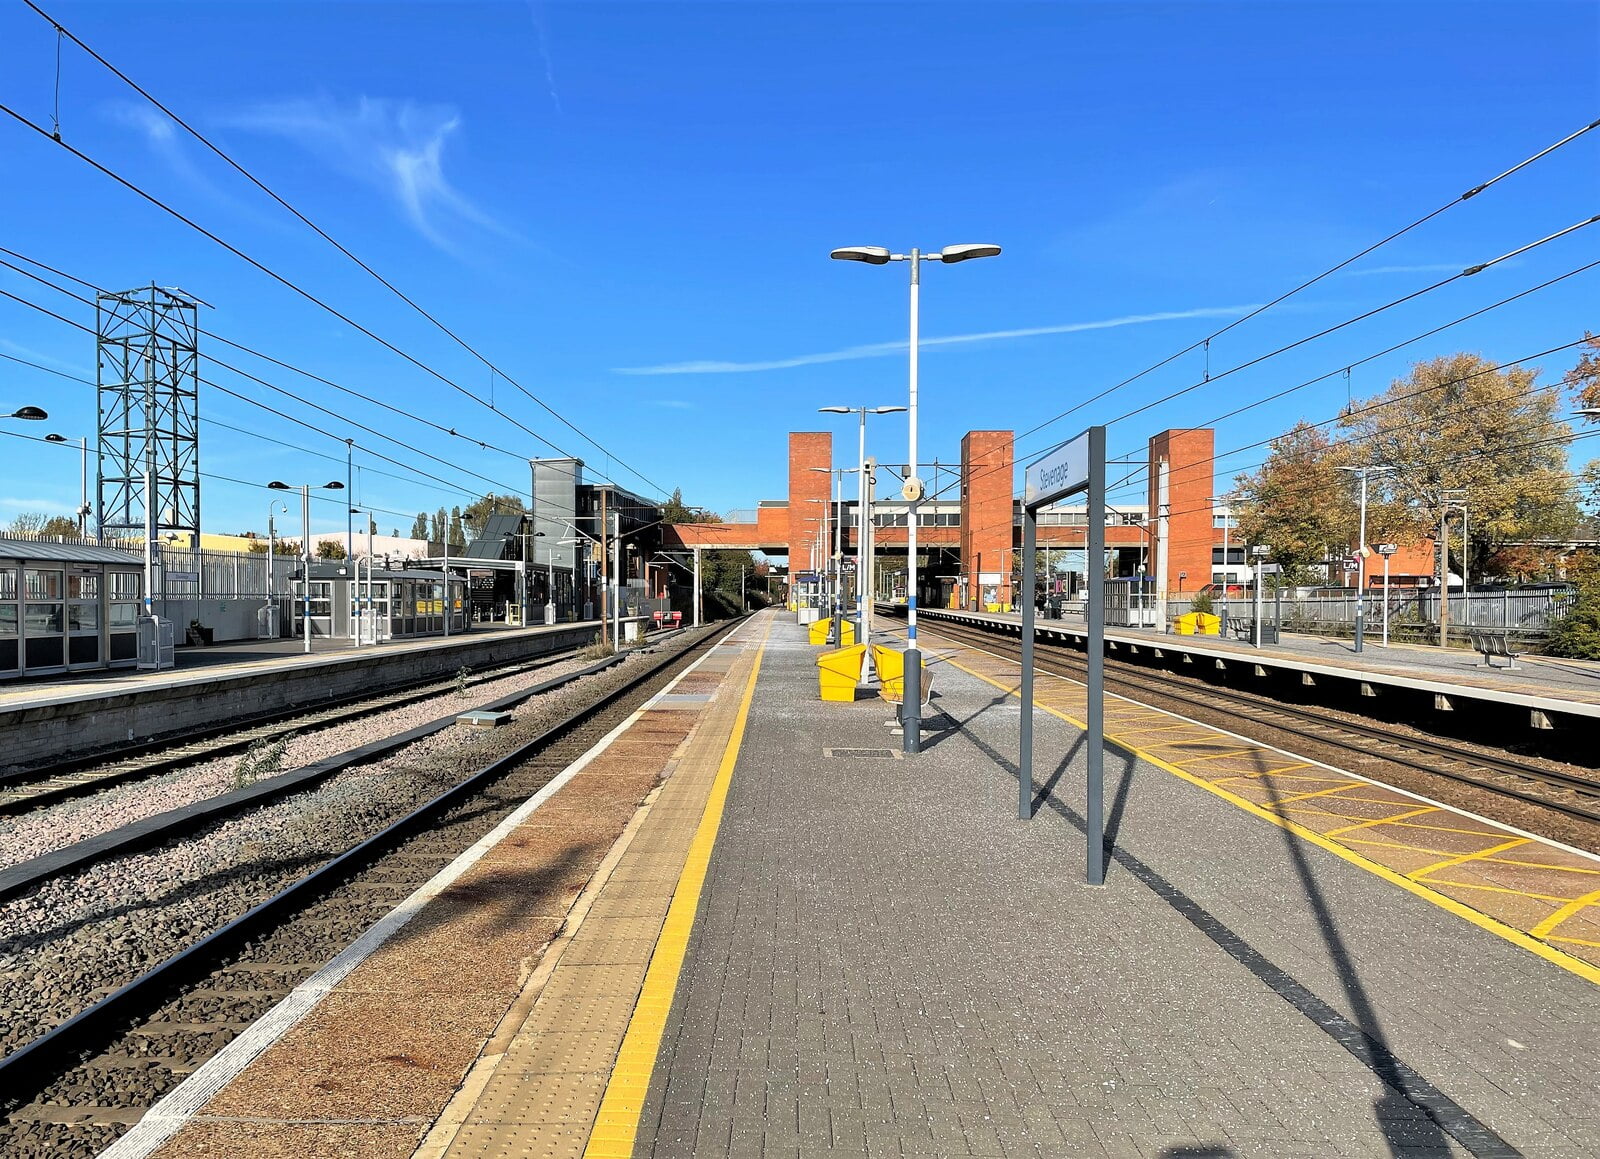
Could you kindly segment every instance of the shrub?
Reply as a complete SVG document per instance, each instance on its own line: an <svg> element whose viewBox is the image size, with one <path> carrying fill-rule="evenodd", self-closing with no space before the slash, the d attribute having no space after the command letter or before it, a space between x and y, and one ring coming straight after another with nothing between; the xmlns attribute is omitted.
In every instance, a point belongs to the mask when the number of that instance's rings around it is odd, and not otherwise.
<svg viewBox="0 0 1600 1159"><path fill-rule="evenodd" d="M1575 659L1600 660L1600 567L1587 567L1572 577L1578 586L1578 590L1561 619L1553 621L1549 627L1545 651L1549 655Z"/></svg>
<svg viewBox="0 0 1600 1159"><path fill-rule="evenodd" d="M1205 613L1210 614L1214 613L1213 602L1210 593L1204 592L1198 592L1190 600L1190 611L1196 613Z"/></svg>
<svg viewBox="0 0 1600 1159"><path fill-rule="evenodd" d="M289 744L294 738L294 734L287 734L274 738L260 737L249 746L236 763L233 778L234 788L244 788L255 783L264 777L269 777L281 771Z"/></svg>

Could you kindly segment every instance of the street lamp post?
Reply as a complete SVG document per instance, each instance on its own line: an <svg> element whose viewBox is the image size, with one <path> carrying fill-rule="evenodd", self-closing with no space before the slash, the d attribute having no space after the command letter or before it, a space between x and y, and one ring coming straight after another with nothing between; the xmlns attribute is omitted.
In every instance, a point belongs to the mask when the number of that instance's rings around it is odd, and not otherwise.
<svg viewBox="0 0 1600 1159"><path fill-rule="evenodd" d="M275 500L269 504L268 524L269 542L266 590L267 595L269 628L272 638L279 638L281 633L277 619L278 607L274 591L275 535L274 512L279 511L287 515L289 509L287 503Z"/></svg>
<svg viewBox="0 0 1600 1159"><path fill-rule="evenodd" d="M913 754L920 752L921 698L921 654L917 644L917 534L918 504L926 490L917 473L917 430L920 266L924 259L952 264L977 258L997 256L1002 248L991 244L958 244L927 255L915 247L905 254L896 254L883 247L866 246L844 247L831 251L830 258L882 265L892 261L909 261L910 289L909 327L908 468L902 494L908 503L907 649L904 657L903 750Z"/></svg>
<svg viewBox="0 0 1600 1159"><path fill-rule="evenodd" d="M1337 468L1355 474L1360 481L1359 524L1359 541L1357 555L1357 590L1355 610L1354 651L1360 654L1364 649L1364 611L1366 584L1365 562L1370 550L1366 543L1367 484L1370 474L1391 471L1395 468L1387 466L1367 465L1363 466L1341 466Z"/></svg>
<svg viewBox="0 0 1600 1159"><path fill-rule="evenodd" d="M1209 502L1215 506L1220 506L1223 512L1224 548L1222 591L1220 619L1220 632L1223 637L1227 636L1229 625L1228 613L1229 605L1230 545L1231 509L1228 497L1208 497Z"/></svg>
<svg viewBox="0 0 1600 1159"><path fill-rule="evenodd" d="M856 472L857 468L814 468L813 471L829 473L833 476L832 503L830 510L831 534L825 532L825 539L831 551L830 568L832 591L831 603L832 611L830 630L830 641L836 646L842 646L843 594L843 545L842 478L843 474ZM825 520L825 527L830 526Z"/></svg>
<svg viewBox="0 0 1600 1159"><path fill-rule="evenodd" d="M302 612L304 651L307 655L312 651L311 636L311 588L310 507L309 502L312 485L303 483L299 488L302 499L302 555L303 593ZM296 489L287 483L275 480L268 484L268 489L290 491ZM345 490L344 484L335 480L327 483L318 488L324 490Z"/></svg>
<svg viewBox="0 0 1600 1159"><path fill-rule="evenodd" d="M92 509L87 498L87 439L84 435L80 440L80 504L77 510L79 533L80 537L86 537L86 519ZM69 446L70 442L66 437L56 433L45 435L45 441Z"/></svg>
<svg viewBox="0 0 1600 1159"><path fill-rule="evenodd" d="M1384 601L1382 631L1382 646L1387 648L1389 643L1390 595L1390 558L1396 553L1398 545L1393 543L1383 543L1378 545L1377 550L1383 559L1384 572L1383 579L1383 597Z"/></svg>
<svg viewBox="0 0 1600 1159"><path fill-rule="evenodd" d="M864 644L870 643L870 605L872 576L869 533L870 522L869 507L869 481L865 448L866 420L868 413L878 415L904 412L907 408L902 406L862 407L831 406L819 408L819 413L859 414L857 546L857 614L858 642ZM870 679L870 647L864 655L864 678Z"/></svg>

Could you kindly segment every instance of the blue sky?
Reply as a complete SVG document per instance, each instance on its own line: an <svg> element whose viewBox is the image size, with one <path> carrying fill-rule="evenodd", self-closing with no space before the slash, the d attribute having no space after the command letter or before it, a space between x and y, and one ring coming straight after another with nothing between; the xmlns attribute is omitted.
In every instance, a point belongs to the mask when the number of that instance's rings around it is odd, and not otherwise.
<svg viewBox="0 0 1600 1159"><path fill-rule="evenodd" d="M566 427L403 304L68 43L61 50L61 137L504 412L623 485L726 511L785 493L785 432L833 428L841 465L854 461L855 425L815 415L816 406L905 402L906 269L829 262L833 246L997 242L1003 256L925 272L922 358L921 457L954 461L966 429L1028 429L1171 354L1600 116L1600 4L1589 2L1143 4L399 3L41 4L572 424ZM520 456L558 453L227 253L9 117L0 117L0 244L102 286L179 285L207 301L206 328ZM401 514L464 502L491 484L526 488L520 463L211 345L208 351L400 440L403 450L208 365L205 377L306 420L312 430L202 387L203 471L247 481L342 478L345 437L446 478L454 491L358 452L360 503ZM1223 337L1208 352L1211 375L1600 212L1600 131L1595 131ZM1125 456L1166 426L1194 426L1600 257L1600 224L1112 426L1110 449ZM1414 360L1465 349L1511 360L1600 331L1600 272L1594 270L1351 372L1353 395L1377 393ZM49 127L56 105L55 32L17 0L0 5L0 102ZM0 464L0 522L19 509L69 512L78 502L77 454L9 437ZM3 429L76 438L95 426L92 388L0 358L0 406L44 405L51 421ZM0 297L0 353L92 379L91 338ZM1198 350L1019 442L1018 458L1206 377ZM1219 450L1336 414L1347 394L1343 374L1219 426ZM207 478L202 499L208 531L262 529L267 492ZM92 325L80 305L0 268L0 288ZM905 417L874 419L871 450L887 461L905 458ZM1262 457L1251 450L1220 462L1219 482ZM1538 359L1554 381L1576 355ZM327 505L318 525L342 525L342 506ZM380 513L383 532L410 519Z"/></svg>

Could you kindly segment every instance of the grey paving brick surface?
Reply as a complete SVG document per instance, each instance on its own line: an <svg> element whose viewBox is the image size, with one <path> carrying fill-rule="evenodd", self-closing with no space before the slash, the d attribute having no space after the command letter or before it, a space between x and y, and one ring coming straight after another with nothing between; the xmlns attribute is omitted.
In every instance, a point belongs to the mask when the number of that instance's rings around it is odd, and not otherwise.
<svg viewBox="0 0 1600 1159"><path fill-rule="evenodd" d="M1066 759L1076 732L1041 714L1036 765L1041 782L1060 773L1032 822L1015 818L1016 707L988 685L945 666L935 704L948 715L918 758L823 758L823 747L899 747L881 703L821 704L802 628L779 621L771 640L635 1153L644 1156L928 1155L1186 1157L1600 1155L1600 989L1158 770L1109 754L1107 807L1118 845L1105 888L1083 886L1082 768Z"/></svg>

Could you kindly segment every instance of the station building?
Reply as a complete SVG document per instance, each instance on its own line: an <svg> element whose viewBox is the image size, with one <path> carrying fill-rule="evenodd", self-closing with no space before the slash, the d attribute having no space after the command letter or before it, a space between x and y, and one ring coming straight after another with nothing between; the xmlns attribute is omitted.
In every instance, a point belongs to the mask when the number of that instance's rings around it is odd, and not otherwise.
<svg viewBox="0 0 1600 1159"><path fill-rule="evenodd" d="M918 601L925 606L963 607L1012 606L1021 542L1021 507L1015 496L1014 432L1007 430L973 430L962 437L958 463L923 465L927 494L918 509ZM1223 535L1226 516L1212 505L1212 430L1167 430L1149 439L1146 502L1111 505L1107 513L1108 574L1118 577L1150 576L1157 588L1173 595L1195 592L1209 582L1247 578L1246 545ZM788 558L791 578L824 569L831 550L833 442L830 432L793 432L788 437L788 495L760 503L753 520L667 527L668 547L749 549ZM870 501L876 598L904 598L909 503L881 484ZM1041 553L1050 552L1048 575L1085 577L1088 512L1082 503L1047 509L1039 515L1038 542ZM840 496L838 533L844 555L855 556L861 532L856 494ZM885 465L880 470L899 475L900 469ZM843 489L855 492L853 479Z"/></svg>

